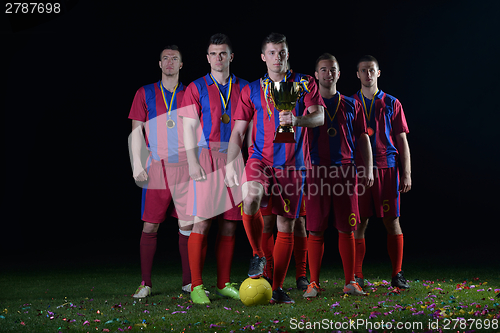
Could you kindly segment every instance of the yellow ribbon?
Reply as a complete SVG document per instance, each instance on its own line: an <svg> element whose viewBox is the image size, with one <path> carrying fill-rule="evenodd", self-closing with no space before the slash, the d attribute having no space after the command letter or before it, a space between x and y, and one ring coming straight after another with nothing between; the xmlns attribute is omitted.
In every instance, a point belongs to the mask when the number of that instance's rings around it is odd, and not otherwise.
<svg viewBox="0 0 500 333"><path fill-rule="evenodd" d="M339 94L339 99L337 104L335 112L333 116L330 116L330 114L327 108L324 109L326 110L328 115L331 122L333 122L334 119L339 108L340 103L341 99L341 97L339 93L338 92L336 93Z"/></svg>
<svg viewBox="0 0 500 333"><path fill-rule="evenodd" d="M370 121L372 110L373 105L374 103L375 97L377 94L379 90L377 88L377 90L373 95L371 105L368 114L368 110L367 110L365 101L363 93L361 88L361 93L362 101L366 116L367 116L367 120Z"/></svg>
<svg viewBox="0 0 500 333"><path fill-rule="evenodd" d="M224 97L217 83L217 82L212 75L211 73L210 76L212 79L218 90L221 97L223 101L224 113L226 113L227 105L228 105L231 92L232 82L232 77L230 74L229 84L229 88L227 96L227 98L224 98Z"/></svg>
<svg viewBox="0 0 500 333"><path fill-rule="evenodd" d="M165 95L164 90L162 82L160 85L163 99L168 112L167 113L170 120L170 114L172 106L173 101L175 97L177 86L178 88L178 84L174 87L174 91L172 95L172 97L169 104L167 106L166 98L165 100Z"/></svg>

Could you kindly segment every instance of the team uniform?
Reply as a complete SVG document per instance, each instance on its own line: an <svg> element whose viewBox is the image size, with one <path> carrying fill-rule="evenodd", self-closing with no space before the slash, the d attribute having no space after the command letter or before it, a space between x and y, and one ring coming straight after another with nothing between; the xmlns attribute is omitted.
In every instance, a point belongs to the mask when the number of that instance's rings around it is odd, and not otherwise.
<svg viewBox="0 0 500 333"><path fill-rule="evenodd" d="M253 120L252 139L253 144L249 148L249 158L246 165L244 182L249 181L256 181L263 185L266 194L263 200L263 206L267 206L266 202L272 195L272 213L290 218L295 218L299 217L305 183L305 173L311 166L307 133L307 129L302 127L294 127L296 143L273 143L274 134L279 124L279 112L274 106L272 100L266 96L262 81L259 79L249 84L241 93L241 99L234 117L235 120L244 120L248 122ZM292 112L295 116L302 116L307 114L307 107L314 105L323 105L316 83L310 76L288 72L286 82L305 82L309 91L302 96ZM271 111L270 115L267 109L268 105Z"/></svg>
<svg viewBox="0 0 500 333"><path fill-rule="evenodd" d="M359 222L358 213L356 167L354 163L356 147L356 141L362 134L367 132L366 123L363 115L361 106L355 99L342 95L338 92L331 99L323 98L326 106L324 125L311 129L309 133L312 168L307 176L308 194L306 198L306 206L308 217L306 227L308 231L323 232L328 228L328 220L330 212L333 207L335 227L344 233L339 233L339 250L342 260L344 271L346 287L354 281L354 236L352 232ZM317 235L309 233L307 245L311 283L303 297L315 297L319 288L319 278L322 259L324 252L324 234Z"/></svg>
<svg viewBox="0 0 500 333"><path fill-rule="evenodd" d="M307 177L308 196L306 196L306 208L308 212L307 231L325 231L328 225L328 218L332 205L335 218L335 226L338 230L348 233L355 230L358 222L357 181L354 159L356 148L356 139L363 133L367 132L365 120L362 113L361 105L354 99L338 93L330 99L323 99L326 105L325 118L325 124L309 130L310 149L312 168Z"/></svg>
<svg viewBox="0 0 500 333"><path fill-rule="evenodd" d="M198 158L200 164L207 174L207 180L201 181L190 181L189 198L186 212L190 215L206 218L212 218L219 215L228 220L241 220L241 197L237 191L232 191L226 187L224 182L228 143L234 123L233 118L240 96L240 92L249 82L233 75L230 76L230 82L223 86L213 81L211 74L207 75L192 82L187 88L183 102L183 107L180 111L181 116L200 120L200 125L197 132ZM243 170L243 159L236 159L237 169ZM229 99L226 106L222 96L227 96L229 92ZM226 114L228 118L223 118Z"/></svg>
<svg viewBox="0 0 500 333"><path fill-rule="evenodd" d="M190 175L186 172L187 164L187 159L183 143L183 133L182 118L177 114L186 89L181 82L176 88L175 92L170 92L162 86L161 80L156 83L143 86L136 92L129 115L129 119L140 121L145 123L146 142L149 153L145 169L148 174L148 183L143 187L142 194L141 217L143 221L154 223L162 223L169 214L184 221L190 221L194 219L186 214L187 184ZM168 125L175 124L172 128L167 128L167 121ZM169 104L170 113L167 109L165 103Z"/></svg>
<svg viewBox="0 0 500 333"><path fill-rule="evenodd" d="M183 143L183 129L182 120L177 111L181 104L185 90L183 84L179 83L172 93L164 88L161 81L143 86L136 92L129 115L129 119L136 120L144 123L146 145L149 152L145 168L148 175L148 182L142 189L141 212L141 219L146 222L153 223L161 223L170 215L186 223L192 223L193 218L185 213L186 207L189 176L187 169L187 159ZM143 282L134 296L137 297L147 295L152 285L151 280L152 265L157 243L157 233L147 233L143 232L140 243L141 269ZM183 289L191 283L191 279L187 251L188 236L179 232L179 247L181 255L183 271Z"/></svg>
<svg viewBox="0 0 500 333"><path fill-rule="evenodd" d="M374 176L374 185L359 195L359 202L360 216L365 217L371 217L374 213L379 217L396 217L400 216L399 176L398 167L398 151L395 144L395 136L401 133L409 133L408 127L401 103L394 97L380 90L374 95L374 100L370 100L362 96L359 90L353 97L363 105L364 113L366 118L373 154ZM363 165L363 163L358 153L355 160L358 167Z"/></svg>

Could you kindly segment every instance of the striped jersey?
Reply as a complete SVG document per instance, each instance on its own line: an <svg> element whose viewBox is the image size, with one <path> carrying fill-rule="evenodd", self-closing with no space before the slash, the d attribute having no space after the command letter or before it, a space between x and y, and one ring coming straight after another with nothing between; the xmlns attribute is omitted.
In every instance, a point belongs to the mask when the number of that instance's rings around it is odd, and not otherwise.
<svg viewBox="0 0 500 333"><path fill-rule="evenodd" d="M145 123L146 144L151 153L152 158L158 161L162 160L166 163L177 163L186 162L187 158L183 142L183 132L182 119L178 114L178 108L180 108L185 89L182 83L179 83L174 92L170 92L163 87L163 92L161 79L159 82L143 86L137 90L132 105L129 115L129 119L140 121ZM175 125L171 128L167 127L167 120L172 120ZM172 108L168 114L166 104Z"/></svg>
<svg viewBox="0 0 500 333"><path fill-rule="evenodd" d="M252 145L248 148L249 158L255 158L263 161L267 164L274 167L290 167L298 169L311 168L307 130L305 127L294 127L296 143L273 143L275 131L279 125L279 112L274 106L272 100L266 98L262 84L260 79L251 83L242 90L241 97L234 119L237 120L253 121L252 136ZM292 72L287 82L299 82L302 78L307 80L309 92L304 94L300 99L292 113L296 116L302 116L307 114L307 108L313 105L324 105L313 77L306 75ZM266 102L272 112L271 117L268 113Z"/></svg>
<svg viewBox="0 0 500 333"><path fill-rule="evenodd" d="M240 96L240 92L249 82L237 77L234 74L230 75L230 81L225 85L221 85L214 81L211 75L207 74L188 85L183 101L182 108L179 112L182 117L187 117L195 119L199 119L200 123L198 134L198 146L216 150L227 154L228 144L234 124L233 120ZM225 124L221 119L224 113L228 115L229 121ZM226 100L229 93L229 100Z"/></svg>
<svg viewBox="0 0 500 333"><path fill-rule="evenodd" d="M380 90L374 95L373 107L372 101L363 96L360 90L353 97L361 103L364 113L368 129L373 155L373 165L379 168L388 168L396 166L397 162L398 151L396 147L396 135L409 132L404 112L401 104L398 99ZM358 153L356 157L356 164L361 165L362 160Z"/></svg>
<svg viewBox="0 0 500 333"><path fill-rule="evenodd" d="M339 92L330 99L322 98L326 106L325 113L325 120L324 125L314 128L308 129L311 159L312 165L330 166L354 163L356 148L356 141L362 133L366 133L366 122L362 112L362 107L358 101L353 98L342 95Z"/></svg>

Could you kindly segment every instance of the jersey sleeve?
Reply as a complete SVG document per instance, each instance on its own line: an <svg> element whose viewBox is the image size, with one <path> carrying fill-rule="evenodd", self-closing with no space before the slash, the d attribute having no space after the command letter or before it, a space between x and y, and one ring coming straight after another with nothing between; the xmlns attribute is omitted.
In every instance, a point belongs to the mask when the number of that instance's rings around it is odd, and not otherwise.
<svg viewBox="0 0 500 333"><path fill-rule="evenodd" d="M367 128L366 121L361 104L360 102L355 99L354 100L354 114L355 112L354 120L354 124L353 128L355 137L359 138L361 134L366 133L368 133Z"/></svg>
<svg viewBox="0 0 500 333"><path fill-rule="evenodd" d="M141 89L138 89L133 100L131 108L129 115L129 119L135 120L143 122L146 122L147 118L147 105L145 99L145 92L143 87L139 88Z"/></svg>
<svg viewBox="0 0 500 333"><path fill-rule="evenodd" d="M315 105L320 105L324 107L326 107L322 97L321 96L317 85L315 81L312 77L313 76L306 75L306 76L308 80L308 86L309 92L305 94L304 100L305 108L304 113L305 115L308 111L307 110L310 106Z"/></svg>
<svg viewBox="0 0 500 333"><path fill-rule="evenodd" d="M195 119L199 119L201 115L201 105L199 96L199 92L194 82L191 82L185 90L182 102L182 106L178 111L178 115L182 117L186 117Z"/></svg>
<svg viewBox="0 0 500 333"><path fill-rule="evenodd" d="M408 125L407 124L405 115L401 104L399 100L396 99L394 103L392 120L392 126L394 135L396 135L404 132L405 133L409 133Z"/></svg>
<svg viewBox="0 0 500 333"><path fill-rule="evenodd" d="M233 116L233 120L244 120L250 122L253 118L255 111L255 107L251 99L250 94L250 86L246 85L242 90L240 94L240 98L235 112Z"/></svg>

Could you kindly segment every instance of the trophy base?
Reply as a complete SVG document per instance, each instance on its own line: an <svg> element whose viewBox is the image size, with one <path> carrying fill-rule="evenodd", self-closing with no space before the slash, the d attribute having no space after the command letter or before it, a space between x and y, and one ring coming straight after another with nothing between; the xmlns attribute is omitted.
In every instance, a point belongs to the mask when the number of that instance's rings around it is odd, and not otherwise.
<svg viewBox="0 0 500 333"><path fill-rule="evenodd" d="M293 132L277 132L279 131L275 132L275 135L273 143L296 143L295 137L295 133Z"/></svg>

